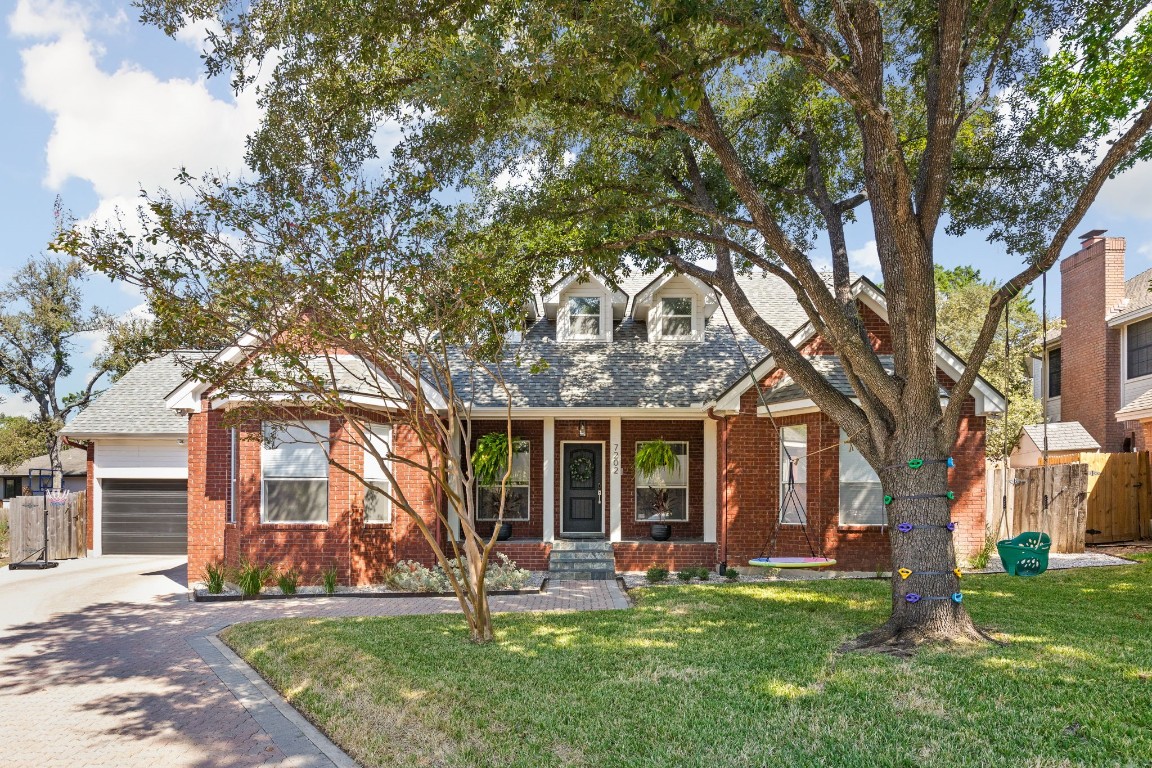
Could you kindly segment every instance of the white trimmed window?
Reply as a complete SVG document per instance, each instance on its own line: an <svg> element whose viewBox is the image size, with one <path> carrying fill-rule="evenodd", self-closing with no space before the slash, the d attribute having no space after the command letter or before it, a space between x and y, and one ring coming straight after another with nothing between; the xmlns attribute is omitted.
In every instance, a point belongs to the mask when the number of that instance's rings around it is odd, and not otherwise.
<svg viewBox="0 0 1152 768"><path fill-rule="evenodd" d="M567 338L572 339L580 339L593 340L602 338L602 307L603 301L601 296L570 296L567 301L569 327Z"/></svg>
<svg viewBox="0 0 1152 768"><path fill-rule="evenodd" d="M503 520L506 522L530 520L530 493L531 459L530 441L523 439L514 439L511 471L505 485L505 504ZM501 484L497 484L488 486L479 486L477 493L477 519L481 521L494 521L500 519L500 504Z"/></svg>
<svg viewBox="0 0 1152 768"><path fill-rule="evenodd" d="M662 521L671 522L688 521L689 452L687 442L667 442L679 460L676 470L670 471L658 471L650 476L641 475L637 472L635 483L635 520L640 521L654 521L660 495L664 495L667 517ZM635 446L638 451L645 441L638 441Z"/></svg>
<svg viewBox="0 0 1152 768"><path fill-rule="evenodd" d="M780 454L781 501L780 520L782 524L806 524L806 479L808 450L807 445L807 425L795 425L783 427L780 432L781 447Z"/></svg>
<svg viewBox="0 0 1152 768"><path fill-rule="evenodd" d="M887 524L887 516L883 501L883 492L879 477L857 449L847 441L847 435L841 430L839 452L839 524L843 526L881 526Z"/></svg>
<svg viewBox="0 0 1152 768"><path fill-rule="evenodd" d="M658 314L658 338L662 340L677 341L691 341L697 338L697 334L695 326L695 296L664 296L659 299Z"/></svg>
<svg viewBox="0 0 1152 768"><path fill-rule="evenodd" d="M328 519L328 477L329 465L327 457L329 423L326 419L286 425L267 423L263 424L263 442L261 451L262 497L261 513L263 523L326 523Z"/></svg>
<svg viewBox="0 0 1152 768"><path fill-rule="evenodd" d="M384 467L373 452L365 447L363 477L372 487L364 487L364 522L369 523L392 523L392 505L390 495L390 481ZM391 425L367 425L366 436L371 446L380 457L387 457L391 451Z"/></svg>

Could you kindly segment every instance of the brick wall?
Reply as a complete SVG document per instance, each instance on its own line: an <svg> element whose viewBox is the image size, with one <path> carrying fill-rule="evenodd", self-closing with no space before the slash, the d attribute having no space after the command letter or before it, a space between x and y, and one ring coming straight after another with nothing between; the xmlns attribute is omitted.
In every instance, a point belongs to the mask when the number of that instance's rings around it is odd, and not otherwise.
<svg viewBox="0 0 1152 768"><path fill-rule="evenodd" d="M718 545L714 543L686 542L625 541L613 543L617 571L643 571L654 565L664 566L673 571L688 567L702 567L713 568L717 562Z"/></svg>
<svg viewBox="0 0 1152 768"><path fill-rule="evenodd" d="M1061 313L1066 325L1061 332L1062 366L1061 421L1079 421L1100 444L1105 452L1122 451L1125 434L1124 427L1115 420L1115 412L1120 408L1120 330L1108 328L1106 321L1109 311L1117 306L1124 297L1124 238L1098 237L1084 241L1081 250L1061 261Z"/></svg>
<svg viewBox="0 0 1152 768"><path fill-rule="evenodd" d="M379 580L382 571L399 559L416 559L429 565L435 559L418 526L405 511L394 509L392 523L368 523L364 522L363 487L359 480L335 466L329 468L328 522L303 524L265 523L261 521L261 424L257 421L244 422L240 427L237 519L234 524L226 523L230 490L231 439L220 412L207 410L191 417L189 435L189 578L197 579L207 563L222 560L235 567L243 558L255 563L269 563L278 569L299 569L304 583L315 583L325 569L336 568L341 584L364 584ZM437 530L436 513L437 498L422 470L396 464L393 469L411 504L432 530ZM331 460L355 472L363 472L363 449L341 419L329 419ZM395 425L392 443L397 454L416 456L420 446L414 431L406 425Z"/></svg>
<svg viewBox="0 0 1152 768"><path fill-rule="evenodd" d="M748 559L767 553L780 508L781 486L781 453L779 436L768 418L756 416L757 396L754 390L742 395L739 415L724 417L721 426L722 445L719 472L720 558L737 567L746 565ZM807 539L803 527L782 524L776 534L775 555L808 556L811 550L837 560L837 568L849 570L890 569L890 545L886 526L839 526L839 427L826 415L816 413L777 418L779 426L807 425ZM985 418L974 415L974 400L968 396L953 454L957 467L950 471L949 485L958 495L952 507L952 517L960 524L954 540L961 560L983 545L985 500L984 463ZM891 334L883 319L861 305L861 315L875 350L883 355L891 352ZM833 350L818 337L802 347L808 354L833 354ZM770 385L783 375L778 371L767 376L763 384ZM942 385L950 389L953 382L941 372L938 377Z"/></svg>
<svg viewBox="0 0 1152 768"><path fill-rule="evenodd" d="M660 420L621 420L621 500L622 538L627 539L646 539L650 537L651 522L636 521L635 462L636 442L657 439L663 439L671 442L684 441L688 443L688 519L684 522L670 521L673 541L680 539L701 539L703 535L703 425L701 421L691 420L664 421Z"/></svg>
<svg viewBox="0 0 1152 768"><path fill-rule="evenodd" d="M529 521L511 521L513 538L528 538L541 539L543 535L543 459L543 421L525 420L512 420L512 433L515 438L523 439L529 442L530 479L529 498ZM495 432L504 434L508 425L503 420L477 420L472 423L472 447L474 451L477 441L484 435ZM489 535L494 527L494 523L478 522L477 529L483 535Z"/></svg>

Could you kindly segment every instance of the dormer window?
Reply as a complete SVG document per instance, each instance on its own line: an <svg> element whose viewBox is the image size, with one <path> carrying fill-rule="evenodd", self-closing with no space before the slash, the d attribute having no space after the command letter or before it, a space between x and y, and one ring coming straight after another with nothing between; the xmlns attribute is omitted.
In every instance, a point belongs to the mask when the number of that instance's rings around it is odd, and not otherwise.
<svg viewBox="0 0 1152 768"><path fill-rule="evenodd" d="M693 335L694 301L692 297L662 297L660 301L660 334L667 339L690 339Z"/></svg>
<svg viewBox="0 0 1152 768"><path fill-rule="evenodd" d="M568 311L570 324L568 338L573 339L599 339L601 335L601 296L573 296L568 299Z"/></svg>
<svg viewBox="0 0 1152 768"><path fill-rule="evenodd" d="M706 322L719 306L715 291L695 278L670 272L661 275L655 279L637 295L633 305L633 316L636 321L646 324L648 341L667 343L692 343L704 341Z"/></svg>

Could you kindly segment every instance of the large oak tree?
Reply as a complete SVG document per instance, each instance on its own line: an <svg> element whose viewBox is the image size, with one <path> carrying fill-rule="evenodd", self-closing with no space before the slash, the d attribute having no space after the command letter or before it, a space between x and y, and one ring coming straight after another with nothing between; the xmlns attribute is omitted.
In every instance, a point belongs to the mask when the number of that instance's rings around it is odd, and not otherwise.
<svg viewBox="0 0 1152 768"><path fill-rule="evenodd" d="M206 60L210 73L231 72L238 87L249 87L263 67L266 121L251 145L252 167L274 184L304 184L328 164L355 165L374 153L373 133L387 118L404 122L407 136L397 153L442 186L467 185L479 211L476 239L547 274L565 265L612 273L632 258L668 264L723 291L741 324L853 439L892 497L889 520L922 526L892 539L893 564L919 571L952 572L955 552L941 526L949 520L946 469L938 463L914 471L902 466L911 458L945 458L954 446L965 397L940 402L934 356L938 317L933 277L935 243L947 233L980 227L1022 265L992 296L955 392L968 392L994 338L1004 304L1051 266L1107 179L1149 154L1152 28L1143 3L1120 0L902 0L685 1L407 0L277 2L273 0L144 0L145 18L170 32L204 17L221 22ZM828 384L773 326L754 311L735 278L753 268L786 280L818 332L835 348L857 397L848 398ZM894 370L887 372L867 342L850 287L846 226L865 209L877 248L892 319ZM961 605L947 600L907 603L894 580L891 619L861 645L980 637ZM958 589L952 575L920 575L918 592L946 596ZM501 173L519 182L493 186ZM831 263L831 285L818 265Z"/></svg>

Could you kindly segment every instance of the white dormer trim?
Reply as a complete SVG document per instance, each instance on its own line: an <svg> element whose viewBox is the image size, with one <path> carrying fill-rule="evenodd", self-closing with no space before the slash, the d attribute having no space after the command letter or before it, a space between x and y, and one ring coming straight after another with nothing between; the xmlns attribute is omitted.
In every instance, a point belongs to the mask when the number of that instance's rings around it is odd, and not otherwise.
<svg viewBox="0 0 1152 768"><path fill-rule="evenodd" d="M706 322L719 307L715 292L708 285L693 277L672 272L668 272L655 279L635 296L632 315L637 321L646 323L649 342L695 343L704 341ZM663 299L690 298L692 302L692 325L690 334L670 336L663 333Z"/></svg>
<svg viewBox="0 0 1152 768"><path fill-rule="evenodd" d="M627 294L610 286L606 281L596 277L581 281L573 274L555 284L543 301L546 316L555 321L557 340L563 342L612 341L615 321L623 318L628 299ZM575 298L597 298L599 302L599 333L595 335L572 335L571 300Z"/></svg>

